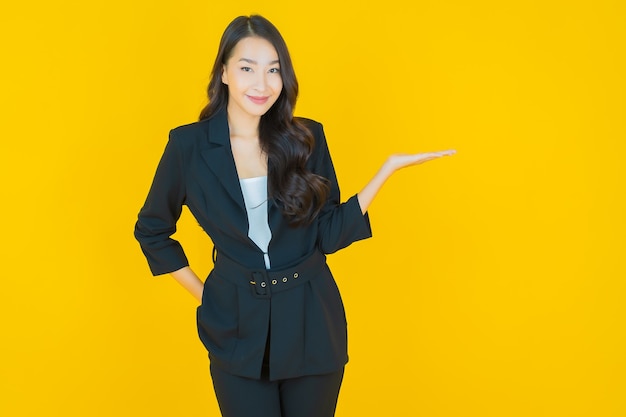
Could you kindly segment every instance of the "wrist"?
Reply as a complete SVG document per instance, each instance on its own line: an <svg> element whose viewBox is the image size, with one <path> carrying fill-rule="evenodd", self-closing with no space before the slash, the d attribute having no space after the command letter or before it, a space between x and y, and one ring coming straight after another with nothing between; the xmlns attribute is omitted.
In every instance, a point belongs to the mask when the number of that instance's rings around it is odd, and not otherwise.
<svg viewBox="0 0 626 417"><path fill-rule="evenodd" d="M392 158L390 157L386 159L386 160L381 167L379 171L379 175L385 179L389 178L397 169Z"/></svg>

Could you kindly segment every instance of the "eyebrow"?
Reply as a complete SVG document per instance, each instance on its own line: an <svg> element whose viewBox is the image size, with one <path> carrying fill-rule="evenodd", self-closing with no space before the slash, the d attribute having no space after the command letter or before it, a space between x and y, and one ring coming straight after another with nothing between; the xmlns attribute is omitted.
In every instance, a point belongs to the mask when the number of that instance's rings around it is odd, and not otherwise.
<svg viewBox="0 0 626 417"><path fill-rule="evenodd" d="M246 58L242 58L238 61L243 61L251 64L258 65L258 62L254 60ZM269 61L269 65L279 64L279 60L275 60L270 62Z"/></svg>

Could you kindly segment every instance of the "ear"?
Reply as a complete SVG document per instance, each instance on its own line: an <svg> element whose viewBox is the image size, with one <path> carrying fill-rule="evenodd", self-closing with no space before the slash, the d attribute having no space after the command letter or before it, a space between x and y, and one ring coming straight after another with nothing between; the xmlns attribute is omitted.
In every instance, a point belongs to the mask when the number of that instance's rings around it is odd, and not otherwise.
<svg viewBox="0 0 626 417"><path fill-rule="evenodd" d="M228 85L228 79L226 69L224 64L221 69L221 80L223 84Z"/></svg>

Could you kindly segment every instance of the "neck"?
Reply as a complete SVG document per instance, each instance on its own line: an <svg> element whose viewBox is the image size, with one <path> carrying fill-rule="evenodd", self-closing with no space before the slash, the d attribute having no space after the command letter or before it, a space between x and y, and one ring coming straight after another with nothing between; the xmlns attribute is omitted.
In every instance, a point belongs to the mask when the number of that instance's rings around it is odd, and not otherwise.
<svg viewBox="0 0 626 417"><path fill-rule="evenodd" d="M228 122L231 136L235 136L243 138L257 138L260 120L260 116L253 116L245 113L238 109L233 108L229 105L227 108Z"/></svg>

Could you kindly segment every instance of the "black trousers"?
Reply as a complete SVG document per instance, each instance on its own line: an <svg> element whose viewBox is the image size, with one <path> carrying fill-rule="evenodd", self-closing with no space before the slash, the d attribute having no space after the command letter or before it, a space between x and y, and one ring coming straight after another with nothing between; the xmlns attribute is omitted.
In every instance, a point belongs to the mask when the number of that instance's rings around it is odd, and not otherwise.
<svg viewBox="0 0 626 417"><path fill-rule="evenodd" d="M334 416L338 396L344 373L344 368L332 374L301 376L297 378L274 381L270 381L266 379L252 379L233 375L211 365L210 369L215 391L221 412L223 417L330 417Z"/></svg>

